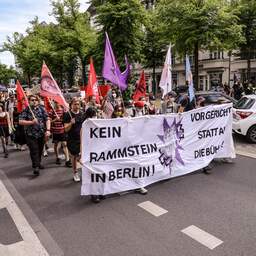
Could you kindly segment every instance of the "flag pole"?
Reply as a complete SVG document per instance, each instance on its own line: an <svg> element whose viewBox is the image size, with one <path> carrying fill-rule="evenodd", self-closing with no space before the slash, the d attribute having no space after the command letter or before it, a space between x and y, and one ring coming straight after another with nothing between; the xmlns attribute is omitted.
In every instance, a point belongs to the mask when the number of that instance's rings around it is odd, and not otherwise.
<svg viewBox="0 0 256 256"><path fill-rule="evenodd" d="M36 119L34 112L33 112L28 100L28 99L25 93L24 94L25 99L28 103L28 107L32 115L33 119Z"/></svg>
<svg viewBox="0 0 256 256"><path fill-rule="evenodd" d="M122 103L124 111L125 114L126 112L126 108L125 108L122 94L119 84L117 81L117 76L115 71L114 78L115 76L115 81L118 88L119 92L121 96Z"/></svg>
<svg viewBox="0 0 256 256"><path fill-rule="evenodd" d="M54 112L54 113L59 120L59 117L54 108L52 104L52 101L47 97L48 100L51 107Z"/></svg>
<svg viewBox="0 0 256 256"><path fill-rule="evenodd" d="M126 109L124 105L124 102L121 90L118 85L119 92L121 96L122 103L124 111L124 114L126 114Z"/></svg>
<svg viewBox="0 0 256 256"><path fill-rule="evenodd" d="M23 86L20 86L23 93L24 98L23 99L25 98L25 100L28 104L28 107L31 113L33 118L36 119L36 118L33 111L32 110L29 103L27 96L24 91L22 87ZM23 101L22 104L23 106Z"/></svg>

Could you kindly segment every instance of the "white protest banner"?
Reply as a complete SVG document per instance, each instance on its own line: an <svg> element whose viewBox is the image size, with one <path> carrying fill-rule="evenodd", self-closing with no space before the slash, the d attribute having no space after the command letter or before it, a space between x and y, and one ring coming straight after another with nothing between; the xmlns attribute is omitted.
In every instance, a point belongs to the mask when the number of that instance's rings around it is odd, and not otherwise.
<svg viewBox="0 0 256 256"><path fill-rule="evenodd" d="M161 180L167 179L189 173L205 167L215 158L229 157L234 158L235 154L232 135L232 104L224 104L216 106L210 106L193 110L182 114L160 115L131 118L110 119L106 120L100 119L91 119L84 122L82 129L82 156L81 161L83 165L81 195L103 195L140 188Z"/></svg>

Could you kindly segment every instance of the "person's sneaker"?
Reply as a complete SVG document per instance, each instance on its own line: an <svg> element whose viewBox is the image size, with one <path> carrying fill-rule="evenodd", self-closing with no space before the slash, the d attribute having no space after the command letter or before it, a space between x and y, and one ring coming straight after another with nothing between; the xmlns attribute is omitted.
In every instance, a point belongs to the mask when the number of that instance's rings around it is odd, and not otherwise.
<svg viewBox="0 0 256 256"><path fill-rule="evenodd" d="M148 190L143 187L137 190L138 192L139 193L143 195L146 195L148 192Z"/></svg>
<svg viewBox="0 0 256 256"><path fill-rule="evenodd" d="M25 146L21 146L20 149L20 151L25 151L26 149L26 147Z"/></svg>
<svg viewBox="0 0 256 256"><path fill-rule="evenodd" d="M56 158L56 163L57 165L61 165L61 163L60 158Z"/></svg>
<svg viewBox="0 0 256 256"><path fill-rule="evenodd" d="M45 169L45 167L44 166L40 164L39 167L39 169Z"/></svg>
<svg viewBox="0 0 256 256"><path fill-rule="evenodd" d="M80 182L80 177L78 172L76 172L75 174L74 172L73 178L75 182Z"/></svg>
<svg viewBox="0 0 256 256"><path fill-rule="evenodd" d="M99 203L100 201L100 200L99 196L95 195L92 195L91 197L91 201L94 203Z"/></svg>
<svg viewBox="0 0 256 256"><path fill-rule="evenodd" d="M206 175L211 174L211 169L210 169L206 167L204 168L203 169L204 174L208 174Z"/></svg>
<svg viewBox="0 0 256 256"><path fill-rule="evenodd" d="M65 162L65 166L71 168L72 166L72 164L70 160Z"/></svg>
<svg viewBox="0 0 256 256"><path fill-rule="evenodd" d="M234 163L233 159L231 158L224 158L220 160L224 163L226 163L230 164Z"/></svg>
<svg viewBox="0 0 256 256"><path fill-rule="evenodd" d="M39 176L40 174L39 168L37 166L35 169L34 167L33 173L35 176Z"/></svg>
<svg viewBox="0 0 256 256"><path fill-rule="evenodd" d="M43 155L44 157L48 157L48 152L45 150L44 149Z"/></svg>
<svg viewBox="0 0 256 256"><path fill-rule="evenodd" d="M8 153L5 153L4 156L4 158L8 158Z"/></svg>

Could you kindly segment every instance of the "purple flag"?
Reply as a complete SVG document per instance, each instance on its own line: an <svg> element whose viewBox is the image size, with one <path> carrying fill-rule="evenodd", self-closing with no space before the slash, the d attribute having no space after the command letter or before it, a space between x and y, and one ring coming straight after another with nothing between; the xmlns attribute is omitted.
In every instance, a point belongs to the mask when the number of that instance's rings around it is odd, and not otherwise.
<svg viewBox="0 0 256 256"><path fill-rule="evenodd" d="M126 57L125 56L126 65L126 69L122 74L121 72L117 62L116 61L111 45L109 38L107 33L106 32L105 52L104 58L104 62L102 76L106 79L108 80L115 85L117 85L120 89L122 91L126 90L128 86L127 82L130 71L130 66Z"/></svg>

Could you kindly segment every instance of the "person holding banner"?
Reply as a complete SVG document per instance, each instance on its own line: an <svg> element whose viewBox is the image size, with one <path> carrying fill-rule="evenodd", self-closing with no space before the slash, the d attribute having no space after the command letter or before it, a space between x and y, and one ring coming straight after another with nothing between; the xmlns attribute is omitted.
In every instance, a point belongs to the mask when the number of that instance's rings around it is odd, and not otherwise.
<svg viewBox="0 0 256 256"><path fill-rule="evenodd" d="M78 98L74 97L71 102L71 110L70 112L66 112L63 117L64 128L66 133L67 133L67 147L70 153L72 158L73 178L75 182L80 182L80 176L77 169L77 161L79 160L80 156L80 131L82 127L82 123L84 122L85 118L85 114L81 110L81 104Z"/></svg>
<svg viewBox="0 0 256 256"><path fill-rule="evenodd" d="M50 135L50 120L47 113L44 108L44 107L39 104L39 97L31 94L28 98L29 106L25 108L19 117L19 124L25 126L25 130L26 140L28 147L30 151L30 155L32 163L33 172L37 177L40 173L40 169L45 169L41 164L41 159L45 142L47 141Z"/></svg>
<svg viewBox="0 0 256 256"><path fill-rule="evenodd" d="M145 104L145 102L143 101L138 101L134 103L135 109L135 115L133 116L137 117L142 116L145 114L145 108L144 110Z"/></svg>
<svg viewBox="0 0 256 256"><path fill-rule="evenodd" d="M97 113L95 108L91 107L87 108L87 109L85 113L85 119L93 118L97 118ZM105 199L105 196L101 195L91 195L91 201L94 203L98 203L101 201L99 200ZM82 146L81 147L82 149Z"/></svg>
<svg viewBox="0 0 256 256"><path fill-rule="evenodd" d="M66 136L63 121L64 110L62 106L59 103L55 102L55 106L53 106L51 102L50 104L52 108L53 109L49 111L49 116L51 120L51 125L52 141L54 145L54 150L56 157L56 164L59 165L61 164L59 156L59 151L58 147L59 143L61 144L65 157L66 163L65 161L65 166L68 167L72 167L71 161L70 161L69 157L69 153L67 147Z"/></svg>
<svg viewBox="0 0 256 256"><path fill-rule="evenodd" d="M175 101L176 96L177 96L175 92L171 92L169 93L164 96L164 100L161 105L161 114L165 114L176 113L178 112L178 105Z"/></svg>
<svg viewBox="0 0 256 256"><path fill-rule="evenodd" d="M124 117L125 112L123 106L122 108L122 104L121 102L114 107L114 111L112 115L112 118L120 118Z"/></svg>

